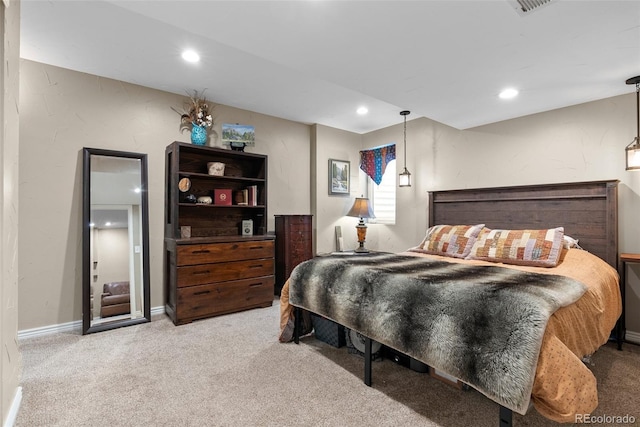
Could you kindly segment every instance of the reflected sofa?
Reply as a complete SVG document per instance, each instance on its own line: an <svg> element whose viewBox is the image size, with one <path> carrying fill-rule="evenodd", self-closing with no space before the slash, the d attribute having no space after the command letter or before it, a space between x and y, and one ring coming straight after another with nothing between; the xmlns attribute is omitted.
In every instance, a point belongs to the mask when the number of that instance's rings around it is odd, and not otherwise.
<svg viewBox="0 0 640 427"><path fill-rule="evenodd" d="M129 281L123 281L119 282L104 283L103 287L103 292L101 296L101 300L100 317L102 318L130 313L130 288Z"/></svg>

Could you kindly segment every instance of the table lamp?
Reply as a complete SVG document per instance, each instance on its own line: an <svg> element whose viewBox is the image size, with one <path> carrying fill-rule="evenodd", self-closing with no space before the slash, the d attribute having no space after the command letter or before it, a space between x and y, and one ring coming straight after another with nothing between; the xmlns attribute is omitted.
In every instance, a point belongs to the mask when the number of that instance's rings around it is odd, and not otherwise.
<svg viewBox="0 0 640 427"><path fill-rule="evenodd" d="M356 227L359 245L355 250L356 253L365 253L370 252L364 246L367 227L364 221L364 218L375 218L373 210L368 198L360 197L355 199L355 201L347 216L358 217L359 221Z"/></svg>

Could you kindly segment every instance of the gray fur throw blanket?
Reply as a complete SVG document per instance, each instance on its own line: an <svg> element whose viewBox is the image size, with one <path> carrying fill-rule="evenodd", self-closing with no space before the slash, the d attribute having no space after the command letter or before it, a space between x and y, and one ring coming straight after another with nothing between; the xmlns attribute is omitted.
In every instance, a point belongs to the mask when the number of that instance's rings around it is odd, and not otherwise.
<svg viewBox="0 0 640 427"><path fill-rule="evenodd" d="M482 266L453 263L424 257L378 253L366 255L333 255L317 257L300 264L292 272L289 282L289 300L291 304L321 315L463 381L501 405L524 415L528 409L540 348L548 319L557 309L575 302L587 289L582 283L563 276L525 272L498 266Z"/></svg>

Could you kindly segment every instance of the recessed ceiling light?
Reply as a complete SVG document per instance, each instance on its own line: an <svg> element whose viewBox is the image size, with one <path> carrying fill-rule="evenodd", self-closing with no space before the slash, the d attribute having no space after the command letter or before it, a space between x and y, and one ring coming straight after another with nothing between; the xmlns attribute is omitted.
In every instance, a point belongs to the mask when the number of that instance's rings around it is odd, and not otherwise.
<svg viewBox="0 0 640 427"><path fill-rule="evenodd" d="M199 54L192 50L186 50L182 52L182 57L185 61L193 63L198 62L199 62L200 58Z"/></svg>
<svg viewBox="0 0 640 427"><path fill-rule="evenodd" d="M368 113L368 108L363 106L362 106L357 109L357 114L362 115L364 115Z"/></svg>
<svg viewBox="0 0 640 427"><path fill-rule="evenodd" d="M517 96L519 92L518 91L517 89L512 88L508 88L499 93L499 97L502 99L511 99Z"/></svg>

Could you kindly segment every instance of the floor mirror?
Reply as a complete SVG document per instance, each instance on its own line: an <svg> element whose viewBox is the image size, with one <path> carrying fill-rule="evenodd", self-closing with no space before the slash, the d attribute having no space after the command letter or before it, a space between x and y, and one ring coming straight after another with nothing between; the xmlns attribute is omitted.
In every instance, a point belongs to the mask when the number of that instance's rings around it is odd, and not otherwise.
<svg viewBox="0 0 640 427"><path fill-rule="evenodd" d="M82 247L83 271L83 334L87 334L151 321L149 283L147 158L146 154L91 148L83 148L83 243Z"/></svg>

